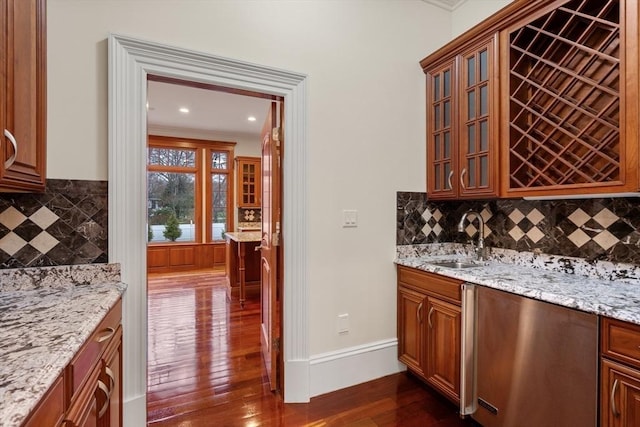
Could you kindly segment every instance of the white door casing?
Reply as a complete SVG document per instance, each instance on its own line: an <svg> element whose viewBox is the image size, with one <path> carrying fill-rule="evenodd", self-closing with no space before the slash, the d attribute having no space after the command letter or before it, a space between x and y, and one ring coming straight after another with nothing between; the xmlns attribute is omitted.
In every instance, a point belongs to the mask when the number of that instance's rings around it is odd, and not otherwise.
<svg viewBox="0 0 640 427"><path fill-rule="evenodd" d="M111 34L109 38L109 261L121 263L122 281L128 284L123 303L124 351L124 382L125 426L146 425L147 352L146 201L146 119L147 75L151 74L282 96L286 104L284 132L288 139L287 154L283 159L283 224L282 237L284 245L283 322L284 396L285 402L308 402L310 397L309 376L308 303L308 218L307 185L308 158L306 93L307 75L174 47L121 35Z"/></svg>

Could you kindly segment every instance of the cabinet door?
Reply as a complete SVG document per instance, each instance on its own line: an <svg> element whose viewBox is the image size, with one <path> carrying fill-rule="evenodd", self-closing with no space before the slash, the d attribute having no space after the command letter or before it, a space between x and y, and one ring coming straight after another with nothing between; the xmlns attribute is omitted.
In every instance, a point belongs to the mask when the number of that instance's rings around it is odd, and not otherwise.
<svg viewBox="0 0 640 427"><path fill-rule="evenodd" d="M460 71L459 75L460 83L460 112L459 116L460 126L458 145L459 153L459 170L456 177L459 182L459 189L460 197L496 196L498 191L498 136L498 92L497 75L498 65L496 57L498 39L496 35L489 40L481 43L460 56Z"/></svg>
<svg viewBox="0 0 640 427"><path fill-rule="evenodd" d="M261 202L260 198L261 192L261 158L245 157L237 157L238 163L238 184L237 188L238 196L238 207L261 207Z"/></svg>
<svg viewBox="0 0 640 427"><path fill-rule="evenodd" d="M122 426L122 328L119 327L105 352L103 359L103 371L101 375L101 379L108 388L108 399L100 409L98 414L100 427L118 427Z"/></svg>
<svg viewBox="0 0 640 427"><path fill-rule="evenodd" d="M100 380L101 366L96 366L87 380L80 389L68 412L63 425L65 427L99 427L99 408L103 406L107 398L108 389L106 385Z"/></svg>
<svg viewBox="0 0 640 427"><path fill-rule="evenodd" d="M460 381L460 345L461 311L460 307L429 296L428 300L426 320L427 324L426 363L426 377L428 382L454 401L459 401Z"/></svg>
<svg viewBox="0 0 640 427"><path fill-rule="evenodd" d="M640 427L640 371L633 369L606 359L602 359L601 398L601 427Z"/></svg>
<svg viewBox="0 0 640 427"><path fill-rule="evenodd" d="M0 28L3 39L0 45L0 64L5 65L0 75L0 126L0 190L26 190L43 191L45 184L46 92L46 45L45 40L46 4L45 0L0 0L1 9Z"/></svg>
<svg viewBox="0 0 640 427"><path fill-rule="evenodd" d="M456 108L455 61L452 60L437 68L427 71L427 186L429 197L439 199L448 199L457 197L458 181L455 177L457 173L457 150L455 144L456 137L455 114Z"/></svg>
<svg viewBox="0 0 640 427"><path fill-rule="evenodd" d="M423 375L424 332L424 321L426 300L425 295L404 287L398 287L398 344L399 360L407 365L407 367L419 375Z"/></svg>

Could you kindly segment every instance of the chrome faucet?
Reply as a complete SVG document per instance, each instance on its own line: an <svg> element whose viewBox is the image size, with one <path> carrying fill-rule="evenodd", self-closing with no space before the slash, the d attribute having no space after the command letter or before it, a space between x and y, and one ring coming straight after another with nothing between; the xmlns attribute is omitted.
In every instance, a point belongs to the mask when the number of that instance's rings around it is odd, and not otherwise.
<svg viewBox="0 0 640 427"><path fill-rule="evenodd" d="M486 260L487 256L486 249L484 243L484 221L481 215L477 211L469 210L463 214L458 224L458 232L464 232L464 223L466 219L470 216L474 216L479 220L480 226L478 232L478 239L477 244L475 247L475 251L479 260Z"/></svg>

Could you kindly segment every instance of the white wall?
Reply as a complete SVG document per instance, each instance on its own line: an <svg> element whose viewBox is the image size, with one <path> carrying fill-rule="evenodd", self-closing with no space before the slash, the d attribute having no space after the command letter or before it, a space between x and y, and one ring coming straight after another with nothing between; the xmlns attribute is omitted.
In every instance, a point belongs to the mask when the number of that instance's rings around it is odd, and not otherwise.
<svg viewBox="0 0 640 427"><path fill-rule="evenodd" d="M424 76L417 62L448 39L450 14L420 1L347 1L343 2L235 1L206 2L178 0L157 1L141 0L118 1L50 0L48 8L48 121L48 178L107 179L107 73L106 36L114 32L309 74L310 204L310 246L311 354L316 354L395 336L395 274L392 262L395 248L395 191L400 190L425 190L424 103ZM355 229L341 229L341 209L358 209L360 225ZM336 315L347 311L351 317L351 333L342 337L335 330Z"/></svg>
<svg viewBox="0 0 640 427"><path fill-rule="evenodd" d="M463 33L484 19L488 17L513 1L511 0L467 0L454 10L452 16L452 22L451 33L454 38Z"/></svg>
<svg viewBox="0 0 640 427"><path fill-rule="evenodd" d="M310 146L309 195L310 205L309 232L310 340L312 356L396 338L396 293L394 264L396 215L395 207L396 191L425 191L425 84L419 61L451 38L451 13L418 0L275 1L114 0L48 0L48 178L100 180L107 179L107 35L112 32L308 74L308 139ZM359 227L349 229L341 228L342 209L358 209ZM350 313L350 332L344 336L336 333L336 315ZM475 16L464 15L465 26Z"/></svg>

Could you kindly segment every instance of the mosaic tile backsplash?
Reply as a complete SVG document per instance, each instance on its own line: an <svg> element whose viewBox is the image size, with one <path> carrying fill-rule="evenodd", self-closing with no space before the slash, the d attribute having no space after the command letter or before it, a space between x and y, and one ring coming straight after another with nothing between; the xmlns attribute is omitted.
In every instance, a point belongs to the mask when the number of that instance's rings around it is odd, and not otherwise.
<svg viewBox="0 0 640 427"><path fill-rule="evenodd" d="M257 224L261 224L261 208L242 208L238 207L238 218L239 226L241 222L242 223L248 223L252 225Z"/></svg>
<svg viewBox="0 0 640 427"><path fill-rule="evenodd" d="M0 194L0 268L14 268L99 263L108 262L107 247L108 205L107 201L108 185L106 181L48 180L45 193L32 193L18 194L10 193Z"/></svg>
<svg viewBox="0 0 640 427"><path fill-rule="evenodd" d="M465 243L474 238L480 225L478 219L465 223L465 233L457 233L457 225L464 212L471 209L479 212L485 222L485 242L487 246L522 251L539 251L544 253L584 258L588 260L602 260L640 265L640 198L610 198L542 201L518 200L509 199L484 201L428 201L426 193L397 192L397 245L445 242Z"/></svg>

